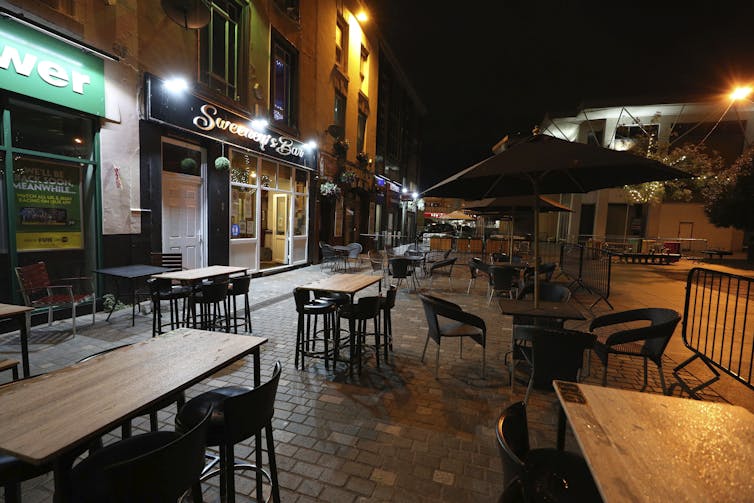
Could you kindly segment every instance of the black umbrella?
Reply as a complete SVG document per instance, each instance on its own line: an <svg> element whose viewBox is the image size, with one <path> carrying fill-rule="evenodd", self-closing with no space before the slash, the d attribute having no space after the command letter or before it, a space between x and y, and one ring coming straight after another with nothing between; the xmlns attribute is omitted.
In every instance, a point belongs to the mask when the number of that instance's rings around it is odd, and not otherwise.
<svg viewBox="0 0 754 503"><path fill-rule="evenodd" d="M687 173L668 166L658 161L628 153L591 145L562 140L551 136L537 134L530 137L506 142L506 148L493 156L455 174L424 191L421 196L448 197L471 199L519 195L531 195L567 193L583 193L595 190L654 181L660 181L691 177ZM538 227L539 199L535 196L534 215L535 305L538 305L539 290L537 281L539 250Z"/></svg>

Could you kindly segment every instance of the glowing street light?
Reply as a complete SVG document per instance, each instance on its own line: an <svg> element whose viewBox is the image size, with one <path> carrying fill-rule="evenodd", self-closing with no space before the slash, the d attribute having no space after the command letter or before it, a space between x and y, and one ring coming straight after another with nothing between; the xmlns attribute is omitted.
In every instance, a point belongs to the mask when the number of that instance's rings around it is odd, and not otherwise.
<svg viewBox="0 0 754 503"><path fill-rule="evenodd" d="M731 92L729 96L731 100L735 101L745 99L747 99L752 92L752 88L748 86L736 87L732 92Z"/></svg>

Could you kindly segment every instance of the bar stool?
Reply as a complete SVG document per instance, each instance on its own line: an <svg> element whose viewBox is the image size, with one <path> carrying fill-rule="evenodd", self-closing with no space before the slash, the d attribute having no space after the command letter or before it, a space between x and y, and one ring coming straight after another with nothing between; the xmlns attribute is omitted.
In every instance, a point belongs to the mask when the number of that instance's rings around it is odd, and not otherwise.
<svg viewBox="0 0 754 503"><path fill-rule="evenodd" d="M215 331L219 325L222 329L222 322L224 321L226 333L230 331L230 325L227 311L223 313L222 311L227 307L227 299L229 288L227 280L209 283L203 283L192 297L192 310L194 317L194 326L197 326L197 319L196 306L199 305L199 325L201 329Z"/></svg>
<svg viewBox="0 0 754 503"><path fill-rule="evenodd" d="M334 347L332 352L333 362L333 368L335 368L338 354L339 330L337 319L338 305L328 300L311 298L311 290L297 288L293 291L298 317L295 357L295 364L298 369L299 356L301 361L301 369L304 369L304 356L322 356L325 361L325 366L328 370L330 353L329 343L333 341ZM318 339L318 333L322 334L321 338L325 349L320 353L316 353L316 343ZM323 330L319 333L316 328L319 317L323 318Z"/></svg>
<svg viewBox="0 0 754 503"><path fill-rule="evenodd" d="M391 284L385 296L380 296L380 315L382 319L382 325L383 329L382 333L384 341L384 354L385 362L388 363L388 348L391 352L393 349L392 336L392 328L391 311L395 306L397 291L397 287Z"/></svg>
<svg viewBox="0 0 754 503"><path fill-rule="evenodd" d="M243 318L243 325L246 332L252 332L251 315L249 297L249 293L251 277L247 275L236 277L231 278L228 290L228 304L226 307L226 311L233 325L234 333L238 333L238 321ZM243 301L244 315L239 317L237 311L236 297L243 296Z"/></svg>
<svg viewBox="0 0 754 503"><path fill-rule="evenodd" d="M152 337L163 333L163 328L169 325L171 330L180 327L181 320L185 320L187 301L190 295L191 291L189 287L177 286L172 285L171 280L156 278L148 278L147 283L152 303L153 320L152 329ZM170 323L162 323L162 301L168 301L170 314ZM179 307L179 300L183 300L183 309Z"/></svg>
<svg viewBox="0 0 754 503"><path fill-rule="evenodd" d="M220 474L220 502L235 502L235 486L234 471L248 469L256 471L256 501L261 502L263 498L262 477L270 483L273 502L280 503L280 498L272 426L275 399L282 368L278 360L274 366L270 380L253 389L235 386L214 389L201 394L188 401L176 418L176 431L183 431L190 429L201 419L208 409L212 409L206 441L207 446L219 446L219 468L213 469L216 460L205 466L201 481ZM235 462L234 445L254 435L255 464ZM261 434L265 431L269 472L262 467L262 455Z"/></svg>
<svg viewBox="0 0 754 503"><path fill-rule="evenodd" d="M376 362L378 368L380 366L379 359L379 339L380 335L379 328L380 298L376 296L360 297L358 304L349 304L342 307L338 313L340 318L344 318L348 320L349 330L349 374L353 376L353 366L354 358L357 359L359 373L361 373L362 363L362 351L363 347L366 342L366 325L368 320L373 319L375 336ZM336 352L338 349L338 341L336 341Z"/></svg>

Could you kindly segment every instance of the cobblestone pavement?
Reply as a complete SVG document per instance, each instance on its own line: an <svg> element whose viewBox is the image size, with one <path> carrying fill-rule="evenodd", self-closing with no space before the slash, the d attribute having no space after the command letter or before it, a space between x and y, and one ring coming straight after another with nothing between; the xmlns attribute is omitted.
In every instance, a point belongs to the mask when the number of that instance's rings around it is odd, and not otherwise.
<svg viewBox="0 0 754 503"><path fill-rule="evenodd" d="M488 330L487 379L481 379L481 347L467 342L461 360L456 342L442 344L438 380L434 376L435 343L430 342L425 363L420 362L426 336L426 321L418 296L401 286L393 313L394 349L388 364L377 369L373 358L366 361L362 375L350 379L342 365L335 371L325 369L322 360L308 359L303 370L293 366L297 316L291 292L293 288L331 274L317 265L252 279L251 293L253 334L269 338L261 353L263 380L269 377L274 361L282 361L283 371L277 397L274 425L279 477L283 502L310 502L405 501L413 503L445 501L495 502L501 491L501 467L494 431L495 421L506 404L523 399L525 384L510 385L503 357L510 345L511 319L501 315L495 302L487 303L485 283L477 281L468 295L469 268L459 265L453 269L452 286L445 277L431 285L433 294L449 299L486 320ZM151 335L151 314L138 313L135 327L131 327L131 310L117 311L108 322L100 312L93 326L85 315L79 319L77 336L71 337L69 321L33 327L30 340L32 373L48 372L70 364L87 355L117 345L144 340ZM671 307L682 313L685 272L692 264L681 263L670 265L616 264L610 300L616 310L645 306ZM533 391L528 409L532 447L554 446L558 405L554 392ZM186 391L188 397L218 386L252 384L252 362L239 362ZM616 357L610 364L607 385L638 390L642 387L642 360ZM706 390L703 399L736 403L753 409L751 392L738 383L724 379ZM52 501L52 476L46 475L23 484L25 503ZM681 343L679 327L667 352L665 366L666 380L673 383L672 368L689 355ZM0 356L18 358L18 333L0 334ZM603 366L592 357L590 374L583 381L599 384ZM163 429L173 429L175 410L161 410L159 417ZM648 393L661 392L656 368L650 364ZM253 494L251 478L238 474L238 492ZM252 442L246 442L237 449L237 456L253 460ZM587 308L595 298L578 289L573 298ZM609 311L603 301L594 307L591 316ZM578 452L578 447L569 432L565 448ZM135 420L136 431L149 428L145 417ZM206 484L207 502L215 498L213 482ZM567 323L569 328L586 329L588 321ZM376 295L376 285L359 295ZM429 281L422 278L422 288L430 288ZM107 442L118 440L114 433L106 438ZM369 273L367 260L360 272ZM699 377L686 373L692 383Z"/></svg>

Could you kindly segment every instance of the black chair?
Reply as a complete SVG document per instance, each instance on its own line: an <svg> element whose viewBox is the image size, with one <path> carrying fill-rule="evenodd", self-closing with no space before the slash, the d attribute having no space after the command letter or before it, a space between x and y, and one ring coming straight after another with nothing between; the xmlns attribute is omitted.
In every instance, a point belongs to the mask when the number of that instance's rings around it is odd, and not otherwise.
<svg viewBox="0 0 754 503"><path fill-rule="evenodd" d="M340 261L345 257L338 253L336 249L331 245L320 241L319 244L322 254L321 269L329 264L331 272L340 268Z"/></svg>
<svg viewBox="0 0 754 503"><path fill-rule="evenodd" d="M385 257L381 251L377 250L368 250L368 256L370 261L372 272L380 271L383 275L386 272Z"/></svg>
<svg viewBox="0 0 754 503"><path fill-rule="evenodd" d="M248 469L255 471L257 475L256 494L256 501L263 501L262 477L270 482L273 502L280 503L280 497L272 427L275 399L282 368L279 360L274 366L271 378L266 382L252 389L235 386L225 387L207 391L188 401L176 418L176 430L183 431L192 428L198 423L208 410L212 410L207 433L207 446L218 446L220 454L219 461L219 468L214 468L216 461L207 465L201 478L202 482L216 475L220 475L220 500L224 502L235 502L235 488L234 471ZM255 464L235 462L234 445L252 436L255 436ZM261 434L265 432L269 472L262 467L262 455Z"/></svg>
<svg viewBox="0 0 754 503"><path fill-rule="evenodd" d="M352 259L356 264L357 266L360 265L360 255L363 250L363 246L359 243L353 242L346 245L348 249L348 253L344 258L346 265L347 269Z"/></svg>
<svg viewBox="0 0 754 503"><path fill-rule="evenodd" d="M436 275L446 275L448 278L451 291L452 289L452 274L453 266L457 260L457 256L452 258L444 259L435 262L429 266L430 288Z"/></svg>
<svg viewBox="0 0 754 503"><path fill-rule="evenodd" d="M415 291L417 288L417 281L413 269L413 265L411 260L400 256L389 258L390 273L396 281L396 287L399 287L404 278L408 283L410 277L413 282Z"/></svg>
<svg viewBox="0 0 754 503"><path fill-rule="evenodd" d="M510 259L508 255L504 253L500 252L492 252L491 255L492 261L500 263L509 262Z"/></svg>
<svg viewBox="0 0 754 503"><path fill-rule="evenodd" d="M312 293L309 289L295 288L293 293L298 315L295 355L295 365L297 369L300 361L302 370L305 365L305 356L313 356L322 357L325 362L325 367L329 369L329 359L332 355L334 369L336 364L338 348L336 342L339 338L339 327L337 317L338 305L333 301L322 299L312 299ZM316 352L316 343L319 336L324 344L324 351ZM321 316L323 320L323 331L317 331L317 321ZM332 353L329 348L330 343L334 344Z"/></svg>
<svg viewBox="0 0 754 503"><path fill-rule="evenodd" d="M606 385L607 377L608 358L610 354L632 356L643 358L644 382L642 390L647 387L647 360L653 361L657 367L662 388L664 394L668 394L664 378L662 366L662 356L667 345L681 319L680 314L674 310L665 308L642 308L607 314L594 318L590 325L590 332L594 333L597 329L614 325L639 322L649 323L649 325L636 328L634 327L616 331L606 337L598 334L593 350L603 365L602 386Z"/></svg>
<svg viewBox="0 0 754 503"><path fill-rule="evenodd" d="M230 278L227 297L228 303L226 310L229 318L232 322L234 333L238 333L239 320L243 320L243 327L246 332L252 332L251 314L249 296L251 276L246 275ZM236 300L238 296L243 296L243 316L238 316L237 304Z"/></svg>
<svg viewBox="0 0 754 503"><path fill-rule="evenodd" d="M204 283L199 286L197 291L191 296L192 304L192 311L194 318L194 326L197 326L197 304L199 307L198 312L199 326L201 329L214 331L220 328L227 332L230 332L230 324L227 312L224 312L227 306L227 300L229 289L229 285L227 281L217 281L210 283Z"/></svg>
<svg viewBox="0 0 754 503"><path fill-rule="evenodd" d="M130 502L174 503L190 489L194 502L202 502L200 478L204 465L204 456L206 437L212 411L206 408L191 427L181 432L158 431L135 436L102 448L86 458L73 468L70 475L72 494L72 501L79 503Z"/></svg>
<svg viewBox="0 0 754 503"><path fill-rule="evenodd" d="M487 268L490 280L490 289L488 303L489 305L494 295L504 296L510 299L515 298L515 293L518 287L518 280L520 276L520 269L515 267L501 266L494 265Z"/></svg>
<svg viewBox="0 0 754 503"><path fill-rule="evenodd" d="M170 268L176 270L183 270L182 253L178 252L150 252L150 261L152 265Z"/></svg>
<svg viewBox="0 0 754 503"><path fill-rule="evenodd" d="M374 332L376 366L380 367L380 332L379 328L380 324L379 319L381 303L380 297L374 296L368 296L366 297L361 297L356 304L348 304L341 307L338 312L339 318L348 320L349 332L349 375L353 375L353 364L355 359L358 366L358 372L361 373L362 367L362 357L363 349L366 345L367 323L369 320L373 320ZM336 340L335 349L339 352L339 345Z"/></svg>
<svg viewBox="0 0 754 503"><path fill-rule="evenodd" d="M158 278L150 278L146 280L152 305L153 322L152 325L152 337L163 333L163 328L169 326L171 330L180 327L181 323L185 322L186 316L187 303L191 293L191 288L172 284L171 280ZM162 323L162 303L167 301L169 306L170 322Z"/></svg>
<svg viewBox="0 0 754 503"><path fill-rule="evenodd" d="M507 494L503 494L503 501L512 501L562 503L570 502L589 503L602 501L593 478L583 457L571 452L550 448L530 449L525 402L516 402L505 408L497 421L496 430L499 451L503 468L503 486Z"/></svg>
<svg viewBox="0 0 754 503"><path fill-rule="evenodd" d="M481 261L481 259L477 257L471 259L468 263L470 277L467 289L467 294L469 294L472 286L474 285L477 277L478 276L479 264Z"/></svg>
<svg viewBox="0 0 754 503"><path fill-rule="evenodd" d="M531 348L532 370L524 401L528 403L528 398L532 389L553 391L552 381L557 380L577 382L583 363L584 351L593 347L596 337L592 334L573 330L532 327L532 344Z"/></svg>
<svg viewBox="0 0 754 503"><path fill-rule="evenodd" d="M533 335L537 328L548 328L559 329L563 328L564 320L556 318L546 318L518 315L513 317L512 324L512 339L511 350L504 355L504 361L508 362L510 380L512 392L515 384L515 373L519 362L525 362L531 367L532 363L531 354L531 343ZM549 283L541 282L539 290L539 297L541 301L552 302L568 302L571 297L571 292L566 285L557 283ZM520 289L518 299L533 297L534 285L530 283Z"/></svg>
<svg viewBox="0 0 754 503"><path fill-rule="evenodd" d="M437 344L435 377L438 377L441 338L446 337L458 338L460 343L460 356L462 359L462 343L464 337L469 337L482 347L482 365L481 376L485 379L486 326L483 319L473 314L463 311L461 307L456 304L440 298L424 294L419 294L426 316L428 327L427 337L421 359L423 363L429 340L434 340Z"/></svg>
<svg viewBox="0 0 754 503"><path fill-rule="evenodd" d="M384 296L380 296L380 315L382 319L382 333L384 341L384 358L387 363L388 360L388 350L392 351L393 346L392 335L393 337L391 312L395 305L397 293L397 288L391 284Z"/></svg>

